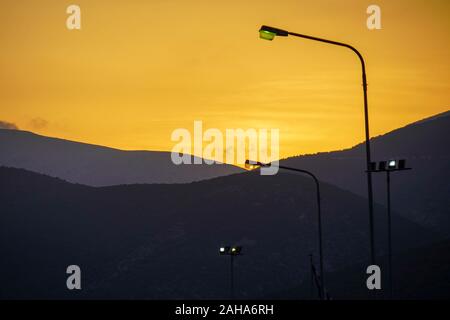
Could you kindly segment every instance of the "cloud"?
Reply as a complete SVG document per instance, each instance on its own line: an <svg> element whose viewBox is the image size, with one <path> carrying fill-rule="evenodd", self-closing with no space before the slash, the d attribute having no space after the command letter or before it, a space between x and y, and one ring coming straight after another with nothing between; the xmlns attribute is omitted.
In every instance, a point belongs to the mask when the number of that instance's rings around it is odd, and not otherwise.
<svg viewBox="0 0 450 320"><path fill-rule="evenodd" d="M7 129L14 130L18 130L18 127L13 123L8 122L0 120L0 129Z"/></svg>
<svg viewBox="0 0 450 320"><path fill-rule="evenodd" d="M40 118L33 118L33 119L29 121L29 126L33 129L37 130L42 129L46 127L47 127L48 123L49 122L44 119Z"/></svg>

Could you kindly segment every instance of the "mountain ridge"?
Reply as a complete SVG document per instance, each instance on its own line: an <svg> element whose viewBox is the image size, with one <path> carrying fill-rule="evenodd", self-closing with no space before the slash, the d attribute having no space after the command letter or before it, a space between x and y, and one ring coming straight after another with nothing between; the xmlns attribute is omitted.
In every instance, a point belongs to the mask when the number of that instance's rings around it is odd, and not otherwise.
<svg viewBox="0 0 450 320"><path fill-rule="evenodd" d="M243 172L243 169L227 164L216 164L209 165L204 163L187 166L173 164L170 152L137 150L129 151L62 139L43 136L27 131L0 129L0 165L21 168L58 177L71 182L94 186L141 183L187 183L235 173ZM190 156L194 159L198 157Z"/></svg>

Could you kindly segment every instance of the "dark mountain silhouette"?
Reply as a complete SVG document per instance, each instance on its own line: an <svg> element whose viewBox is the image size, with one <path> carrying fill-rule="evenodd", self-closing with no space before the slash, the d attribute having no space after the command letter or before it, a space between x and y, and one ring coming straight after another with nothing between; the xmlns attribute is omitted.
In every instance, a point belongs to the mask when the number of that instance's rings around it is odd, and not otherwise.
<svg viewBox="0 0 450 320"><path fill-rule="evenodd" d="M375 138L371 139L373 161L377 161L393 159L406 159L408 166L412 167L413 171L398 172L391 175L392 197L392 207L407 218L440 233L445 237L450 237L450 199L449 195L450 185L450 111L417 122ZM295 157L284 160L283 164L307 169L317 174L320 180L327 182L365 197L367 196L367 190L365 170L365 149L362 143L350 149ZM380 203L385 203L386 195L386 177L384 173L378 173L374 175L374 199Z"/></svg>
<svg viewBox="0 0 450 320"><path fill-rule="evenodd" d="M69 183L59 179L20 169L0 167L0 229L1 281L0 298L148 298L153 299L176 298L228 298L229 259L217 254L219 245L244 245L243 255L236 259L236 294L238 298L299 297L285 290L293 286L295 293L304 294L309 278L309 253L313 252L317 266L317 222L314 185L308 177L281 172L275 176L261 176L255 171L184 184L140 184L97 187ZM447 113L415 123L372 140L374 161L392 158L405 158L415 170L392 175L394 256L397 270L402 273L398 290L402 297L449 297L448 287L441 284L448 279L448 242L437 242L449 236L448 134L450 118ZM369 258L368 221L363 144L350 149L286 159L283 164L311 170L328 183L322 183L325 267L331 296L337 298L367 298L367 292L361 285ZM241 170L226 166L189 166L169 168L171 154L154 152L127 152L44 137L21 131L0 130L0 163L27 168L69 180L101 185L163 180L181 182L191 181L198 177L207 178L217 174L215 167L225 168L226 174ZM375 205L376 246L379 264L385 269L386 239L386 209L380 205ZM74 292L66 289L66 267L72 264L81 265L83 290ZM383 204L385 194L384 175L375 175L375 200Z"/></svg>
<svg viewBox="0 0 450 320"><path fill-rule="evenodd" d="M238 167L222 164L209 165L205 164L184 166L172 164L170 152L142 151L126 151L38 135L27 131L0 129L0 165L25 169L61 178L70 182L79 183L94 186L102 186L122 184L145 183L183 183L202 180L244 171Z"/></svg>
<svg viewBox="0 0 450 320"><path fill-rule="evenodd" d="M308 177L283 173L273 176L260 176L257 171L186 184L167 185L163 184L117 186L97 188L68 183L61 180L19 169L0 167L0 201L2 208L0 216L1 298L148 298L153 299L176 298L228 298L229 260L217 252L219 246L240 244L244 247L242 256L236 258L236 294L238 298L257 298L301 283L309 277L309 253L313 252L317 259L317 221L313 183ZM361 270L367 266L369 254L368 235L367 202L364 198L322 183L325 267L328 274L349 266L359 265ZM405 249L428 245L436 238L430 232L394 213L393 218L395 253ZM66 267L73 263L82 268L82 291L70 291L66 289ZM385 222L381 213L385 209L376 205L377 218L378 254L383 255L386 247Z"/></svg>
<svg viewBox="0 0 450 320"><path fill-rule="evenodd" d="M407 250L396 255L393 264L394 281L393 282L393 299L448 299L450 292L450 239L427 246ZM361 265L355 265L332 273L328 275L327 287L329 288L330 292L334 292L334 299L368 299L372 298L387 299L391 298L388 290L375 293L368 291L365 285L366 277ZM296 286L276 293L269 294L266 298L275 299L310 299L312 296L317 298L317 288L312 287L309 279L300 286ZM383 267L386 266L387 256L381 259ZM389 289L386 283L384 289Z"/></svg>

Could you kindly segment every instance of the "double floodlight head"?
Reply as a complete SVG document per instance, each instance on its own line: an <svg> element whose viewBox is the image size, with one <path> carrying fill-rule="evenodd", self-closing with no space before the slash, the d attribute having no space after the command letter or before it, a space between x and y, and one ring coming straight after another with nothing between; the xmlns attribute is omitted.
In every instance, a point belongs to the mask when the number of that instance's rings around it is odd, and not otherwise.
<svg viewBox="0 0 450 320"><path fill-rule="evenodd" d="M227 246L223 247L220 247L219 250L219 254L222 255L240 255L241 253L242 247L240 246L235 246L229 247L231 246Z"/></svg>
<svg viewBox="0 0 450 320"><path fill-rule="evenodd" d="M277 36L288 36L290 32L280 29L263 25L260 29L259 31L260 37L261 39L270 40L270 41L274 39L276 35Z"/></svg>

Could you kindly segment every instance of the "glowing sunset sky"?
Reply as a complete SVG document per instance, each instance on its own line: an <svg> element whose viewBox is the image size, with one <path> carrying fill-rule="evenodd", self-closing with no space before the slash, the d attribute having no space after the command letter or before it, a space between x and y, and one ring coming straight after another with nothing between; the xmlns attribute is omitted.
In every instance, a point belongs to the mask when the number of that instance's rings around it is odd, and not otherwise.
<svg viewBox="0 0 450 320"><path fill-rule="evenodd" d="M16 123L19 128L51 136L126 149L170 150L174 144L169 138L176 127L192 129L194 120L203 120L205 128L280 128L281 156L337 149L351 146L363 140L363 120L360 66L356 56L346 49L295 38L278 38L271 42L258 39L259 25L265 24L352 44L365 55L368 74L371 135L375 136L411 122L447 110L450 102L450 25L448 0L417 1L411 0L370 1L356 0L315 1L287 0L232 0L226 1L204 0L139 0L17 1L2 1L0 15L0 120ZM380 5L382 12L382 30L369 31L366 26L366 7L371 4ZM82 31L69 31L66 27L66 7L73 3L81 7Z"/></svg>

